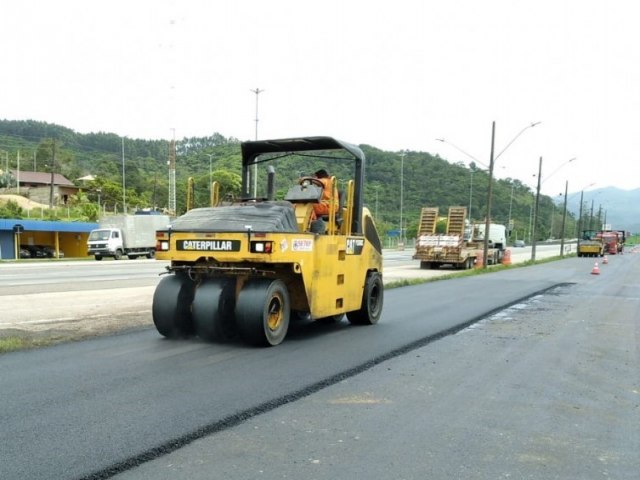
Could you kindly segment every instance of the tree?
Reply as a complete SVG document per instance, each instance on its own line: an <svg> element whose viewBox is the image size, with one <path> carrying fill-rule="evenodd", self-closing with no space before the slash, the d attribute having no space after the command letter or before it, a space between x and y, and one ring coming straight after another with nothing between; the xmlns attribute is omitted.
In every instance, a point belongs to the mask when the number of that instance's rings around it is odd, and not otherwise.
<svg viewBox="0 0 640 480"><path fill-rule="evenodd" d="M16 180L13 176L9 171L3 171L5 172L0 173L0 188L10 188L14 186L16 186Z"/></svg>
<svg viewBox="0 0 640 480"><path fill-rule="evenodd" d="M4 205L0 206L0 218L8 218L19 219L23 217L24 213L23 208L19 206L17 202L12 200L8 200Z"/></svg>
<svg viewBox="0 0 640 480"><path fill-rule="evenodd" d="M241 192L242 179L239 174L225 170L215 170L212 173L212 178L220 184L220 198L223 199L229 197L238 198Z"/></svg>

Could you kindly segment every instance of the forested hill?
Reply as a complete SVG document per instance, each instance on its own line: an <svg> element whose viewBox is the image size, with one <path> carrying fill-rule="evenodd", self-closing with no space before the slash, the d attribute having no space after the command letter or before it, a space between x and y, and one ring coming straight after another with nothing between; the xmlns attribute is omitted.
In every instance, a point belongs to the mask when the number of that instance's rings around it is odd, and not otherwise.
<svg viewBox="0 0 640 480"><path fill-rule="evenodd" d="M73 181L92 174L97 180L82 184L88 201L96 202L99 188L102 203L108 209L121 207L123 162L124 166L127 205L167 207L168 194L168 169L169 141L132 139L105 132L82 134L62 126L36 121L0 120L0 170L16 169L19 161L21 170L50 171L54 148L56 152L54 170ZM474 166L473 170L464 164L453 164L442 158L425 152L405 151L402 158L398 152L384 151L369 145L360 145L367 157L365 195L365 202L376 218L382 233L399 230L400 212L400 193L403 192L403 216L408 239L415 236L420 209L426 206L438 206L444 216L450 206L470 206L473 220L483 221L486 210L488 175L486 171ZM196 188L196 206L205 206L208 200L209 173L222 183L223 191L232 192L239 187L240 159L240 140L215 133L207 137L177 139L176 175L178 212L185 210L187 179L193 176ZM518 180L502 179L494 182L492 202L492 221L506 224L511 220L514 225L514 236L526 239L531 227L533 191ZM562 210L549 197L543 196L540 203L539 239L560 236ZM300 171L299 165L291 164L284 159L279 168L278 185L282 186ZM571 213L566 221L566 231L574 235L576 224ZM343 172L339 170L330 172L340 178Z"/></svg>

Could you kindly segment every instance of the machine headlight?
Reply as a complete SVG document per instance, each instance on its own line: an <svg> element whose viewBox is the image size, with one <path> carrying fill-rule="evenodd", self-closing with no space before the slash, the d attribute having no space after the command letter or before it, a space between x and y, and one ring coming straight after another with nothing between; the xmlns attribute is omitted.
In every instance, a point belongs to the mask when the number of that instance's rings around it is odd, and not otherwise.
<svg viewBox="0 0 640 480"><path fill-rule="evenodd" d="M265 253L270 254L273 250L273 242L269 241L251 241L251 253Z"/></svg>

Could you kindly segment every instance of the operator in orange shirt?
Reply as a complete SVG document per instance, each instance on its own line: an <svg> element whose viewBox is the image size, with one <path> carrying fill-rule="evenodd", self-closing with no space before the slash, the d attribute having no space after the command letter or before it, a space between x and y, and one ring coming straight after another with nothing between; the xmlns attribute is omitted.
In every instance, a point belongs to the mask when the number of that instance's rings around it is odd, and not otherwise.
<svg viewBox="0 0 640 480"><path fill-rule="evenodd" d="M325 169L320 169L314 173L314 177L318 179L323 185L323 190L320 202L313 205L313 209L316 217L318 218L329 215L329 210L331 202L334 202L337 208L337 198L334 198L333 186L331 178Z"/></svg>

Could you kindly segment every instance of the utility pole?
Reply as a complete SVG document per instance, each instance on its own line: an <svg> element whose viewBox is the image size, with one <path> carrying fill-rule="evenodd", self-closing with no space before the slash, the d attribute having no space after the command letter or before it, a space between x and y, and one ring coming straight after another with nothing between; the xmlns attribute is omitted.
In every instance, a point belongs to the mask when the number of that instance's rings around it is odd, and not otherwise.
<svg viewBox="0 0 640 480"><path fill-rule="evenodd" d="M531 246L532 244L531 257L531 261L535 261L536 255L536 226L538 222L539 201L541 184L542 158L540 156L539 163L539 170L538 174L536 194L535 203L535 207L533 215L532 237Z"/></svg>
<svg viewBox="0 0 640 480"><path fill-rule="evenodd" d="M599 205L598 214L598 221L599 223L598 230L604 230L602 218L602 204Z"/></svg>
<svg viewBox="0 0 640 480"><path fill-rule="evenodd" d="M577 238L581 238L583 226L583 196L584 190L581 191L580 204L579 212L578 229L576 236Z"/></svg>

